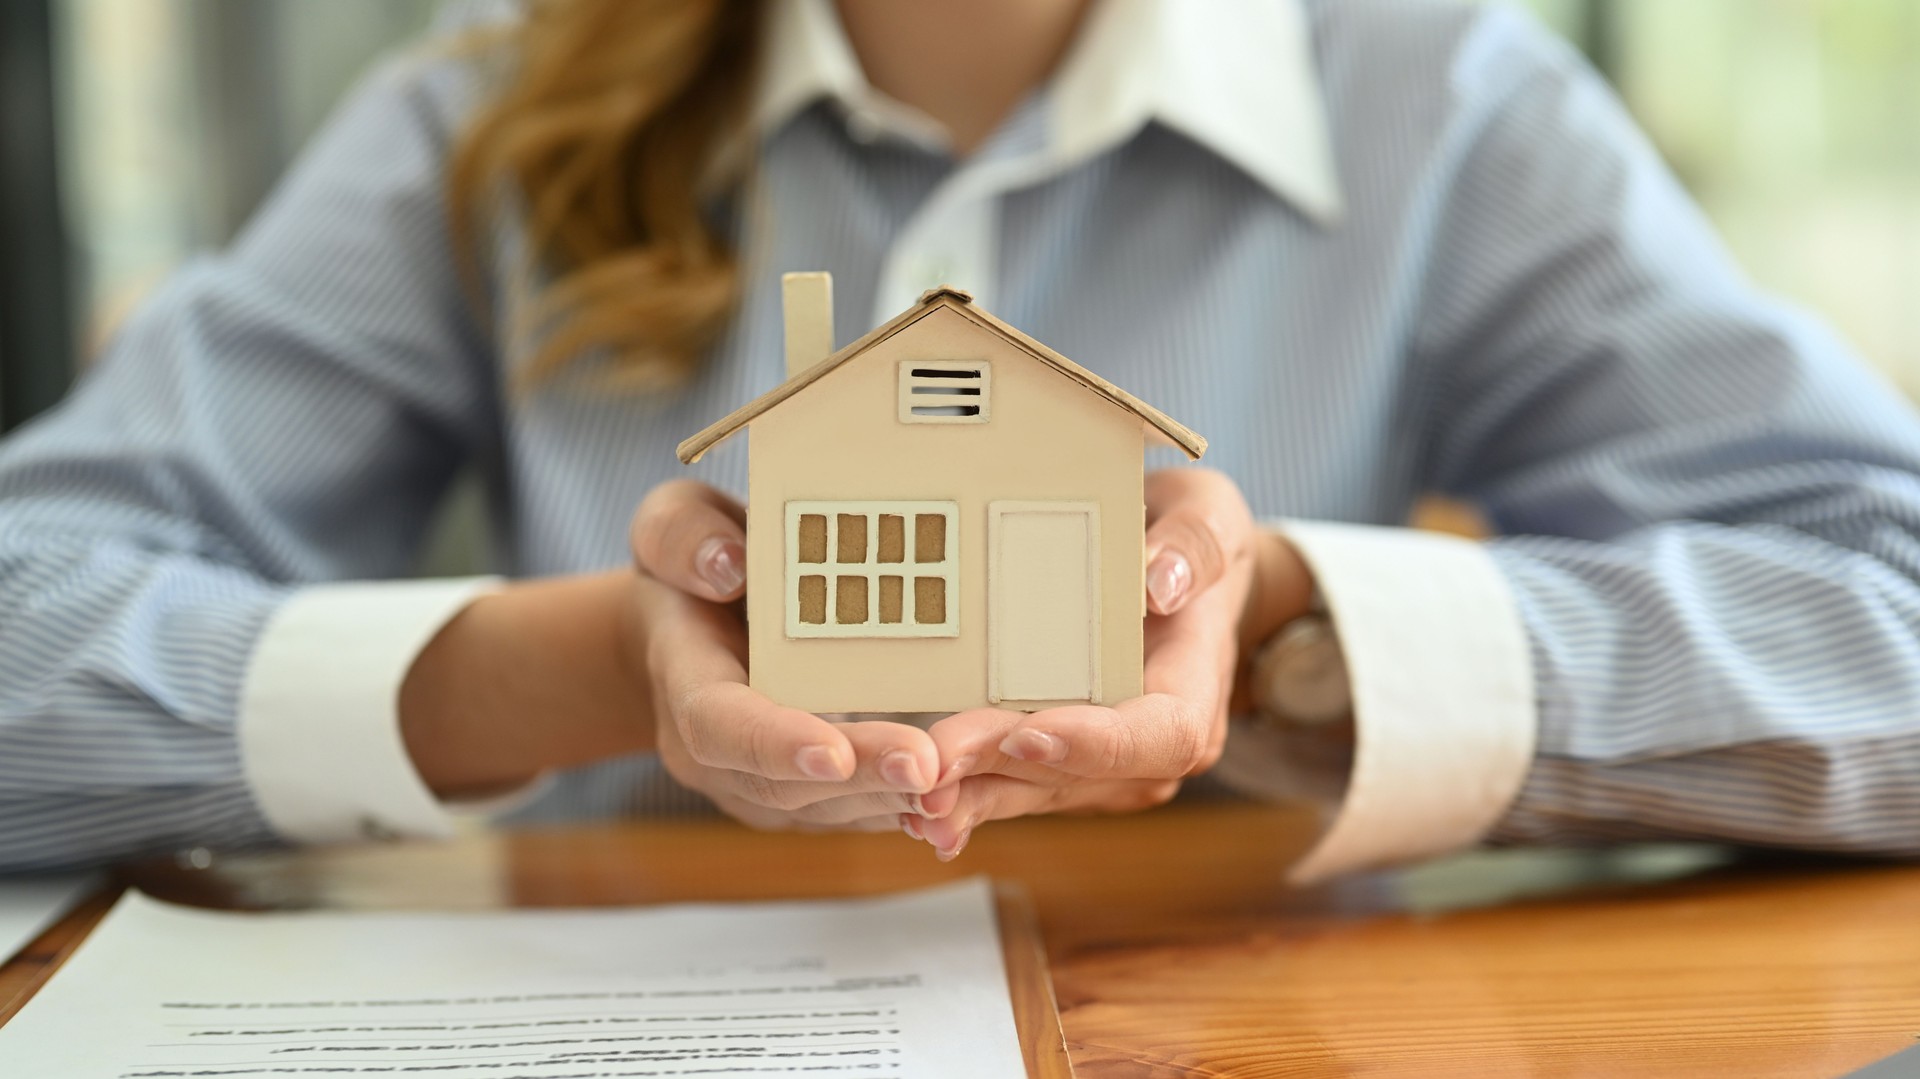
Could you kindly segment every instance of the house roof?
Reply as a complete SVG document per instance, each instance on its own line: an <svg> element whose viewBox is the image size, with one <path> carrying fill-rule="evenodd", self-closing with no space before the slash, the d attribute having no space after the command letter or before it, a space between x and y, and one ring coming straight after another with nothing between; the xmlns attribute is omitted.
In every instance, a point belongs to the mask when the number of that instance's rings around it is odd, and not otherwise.
<svg viewBox="0 0 1920 1079"><path fill-rule="evenodd" d="M763 414L796 395L838 367L938 309L949 309L998 335L1043 364L1141 419L1154 439L1179 449L1196 461L1205 453L1207 439L1155 408L976 306L967 292L945 285L926 291L912 307L852 343L739 408L679 444L676 456L688 465Z"/></svg>

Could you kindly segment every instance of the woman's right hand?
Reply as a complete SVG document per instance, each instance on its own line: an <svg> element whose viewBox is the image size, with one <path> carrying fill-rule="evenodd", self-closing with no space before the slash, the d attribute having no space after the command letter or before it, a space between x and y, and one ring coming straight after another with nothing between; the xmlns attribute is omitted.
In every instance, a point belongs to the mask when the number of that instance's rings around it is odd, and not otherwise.
<svg viewBox="0 0 1920 1079"><path fill-rule="evenodd" d="M747 685L747 637L744 619L745 557L744 508L721 492L693 481L679 480L658 487L640 504L629 534L637 570L625 625L626 653L652 698L656 746L666 769L682 784L702 793L733 817L760 829L899 830L900 813L939 817L956 796L954 787L929 795L938 777L939 756L931 737L917 727L886 721L832 723L810 713L777 705Z"/></svg>

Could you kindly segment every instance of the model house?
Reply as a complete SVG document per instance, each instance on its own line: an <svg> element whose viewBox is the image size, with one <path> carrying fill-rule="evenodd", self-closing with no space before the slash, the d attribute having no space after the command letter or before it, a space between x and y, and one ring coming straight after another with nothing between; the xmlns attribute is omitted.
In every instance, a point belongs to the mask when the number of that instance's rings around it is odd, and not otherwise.
<svg viewBox="0 0 1920 1079"><path fill-rule="evenodd" d="M1143 457L1149 440L1201 457L1206 441L1161 412L980 309L965 292L944 286L849 346L833 352L828 275L804 274L785 279L787 378L782 384L680 444L677 455L688 464L736 432L751 427L747 545L749 668L752 687L780 703L816 712L949 712L988 704L1027 709L1072 702L1114 703L1141 693L1144 552Z"/></svg>

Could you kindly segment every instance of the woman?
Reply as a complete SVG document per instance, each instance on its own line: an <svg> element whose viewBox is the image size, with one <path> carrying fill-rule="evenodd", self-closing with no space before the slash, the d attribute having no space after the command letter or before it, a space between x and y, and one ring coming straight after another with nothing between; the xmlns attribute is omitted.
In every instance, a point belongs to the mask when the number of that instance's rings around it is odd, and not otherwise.
<svg viewBox="0 0 1920 1079"><path fill-rule="evenodd" d="M455 46L385 68L345 107L230 252L185 268L131 323L69 402L0 449L0 865L15 869L110 858L158 846L444 832L448 807L505 794L508 819L684 808L704 798L759 826L904 828L950 858L983 821L1044 810L1124 810L1159 801L1220 755L1230 697L1268 702L1266 719L1235 728L1220 771L1253 790L1300 790L1291 732L1308 718L1284 672L1317 590L1339 628L1357 737L1339 816L1301 876L1443 852L1481 840L1677 835L1892 854L1920 847L1920 425L1821 328L1751 292L1602 86L1569 52L1511 11L1427 0L985 0L965 5L863 0L550 0L470 25ZM742 448L720 451L681 481L673 443L779 380L777 276L790 268L833 271L841 326L859 332L941 280L1210 435L1219 472L1161 471L1150 484L1148 696L1118 707L966 713L932 724L832 723L761 700L745 687L740 644ZM438 494L464 464L487 477L511 581L400 583ZM1476 501L1503 537L1480 545L1393 528L1424 489Z"/></svg>

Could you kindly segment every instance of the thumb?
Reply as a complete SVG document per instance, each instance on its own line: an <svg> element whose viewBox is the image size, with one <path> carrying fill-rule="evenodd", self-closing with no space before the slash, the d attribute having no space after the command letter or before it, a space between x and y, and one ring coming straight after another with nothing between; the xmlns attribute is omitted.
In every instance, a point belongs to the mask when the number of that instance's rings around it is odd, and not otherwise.
<svg viewBox="0 0 1920 1079"><path fill-rule="evenodd" d="M1202 469L1182 468L1154 472L1147 481L1146 585L1149 610L1158 615L1170 615L1181 609L1191 597L1206 591L1225 575L1230 564L1241 556L1252 524L1243 499L1230 479L1220 473Z"/></svg>
<svg viewBox="0 0 1920 1079"><path fill-rule="evenodd" d="M699 598L726 603L743 595L746 577L745 512L736 500L709 486L690 480L677 480L655 487L640 504L629 533L636 566L641 572L677 590Z"/></svg>

